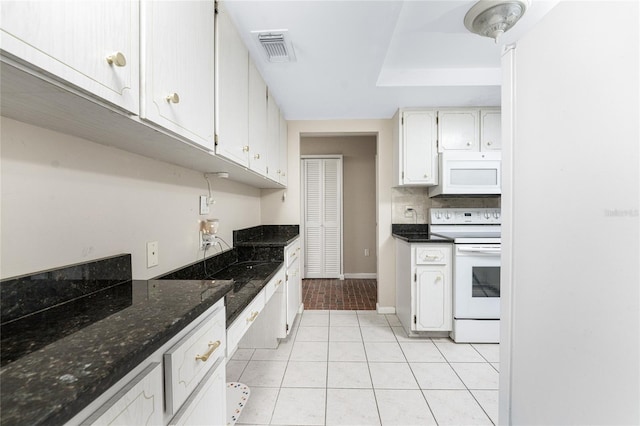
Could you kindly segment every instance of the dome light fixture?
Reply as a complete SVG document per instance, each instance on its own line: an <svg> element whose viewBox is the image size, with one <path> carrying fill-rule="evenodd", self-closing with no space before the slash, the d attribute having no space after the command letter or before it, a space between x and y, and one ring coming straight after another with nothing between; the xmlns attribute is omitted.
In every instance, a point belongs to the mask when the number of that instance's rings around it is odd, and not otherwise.
<svg viewBox="0 0 640 426"><path fill-rule="evenodd" d="M464 21L465 27L471 32L487 37L492 38L497 42L498 37L513 27L516 23L524 14L529 4L529 0L480 0L469 10L465 16Z"/></svg>

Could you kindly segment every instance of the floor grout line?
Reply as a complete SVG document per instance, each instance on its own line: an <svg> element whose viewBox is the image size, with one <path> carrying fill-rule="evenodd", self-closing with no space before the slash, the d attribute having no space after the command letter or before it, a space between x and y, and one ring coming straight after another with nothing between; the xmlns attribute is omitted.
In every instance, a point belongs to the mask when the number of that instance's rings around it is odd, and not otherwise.
<svg viewBox="0 0 640 426"><path fill-rule="evenodd" d="M413 340L400 339L393 329L388 315L382 315L385 321L378 324L365 317L371 313L365 310L360 313L353 309L356 318L360 341L337 341L332 343L361 343L364 353L364 361L343 361L330 359L331 337L331 328L349 327L349 325L332 325L331 316L345 315L341 313L332 314L331 310L327 310L328 325L314 325L302 327L327 327L326 340L308 341L297 341L298 336L305 311L298 319L298 325L292 329L288 341L291 345L285 361L286 365L278 386L268 425L272 423L283 389L324 390L324 420L322 424L326 425L330 416L329 397L330 390L348 390L369 391L373 396L376 407L378 422L382 425L383 421L378 391L418 391L425 402L430 413L435 422L439 424L432 407L424 391L452 391L448 388L440 389L422 389L415 372L412 368L405 349L401 344L416 342L430 342L442 357L444 361L424 362L426 364L447 364L453 371L465 388L457 391L465 391L471 394L473 400L481 409L488 420L494 424L486 409L476 397L457 371L452 366L457 363L449 360L441 349L432 338ZM284 386L284 380L290 369L295 346L297 342L308 343L326 343L325 361L314 361L326 363L326 368L324 376L325 381L324 386ZM416 383L418 389L413 389L376 387L371 368L372 363L386 363L403 364L409 367L411 376ZM340 362L358 364L366 363L368 378L371 383L370 387L330 386L329 380L331 364ZM404 361L371 361L367 349L366 343L394 343L400 348ZM366 327L385 329L389 328L393 334L393 340L376 341L374 336L374 341L366 342L362 327ZM474 345L467 345L472 347L482 360L474 363L479 364L489 364L493 369L497 370L479 350ZM238 382L258 351L254 350L248 360L236 360L238 361L247 361L239 375ZM273 386L252 386L256 388L273 388ZM272 359L267 361L272 362L276 361L283 362L283 360ZM313 362L304 359L300 362ZM314 314L313 309L309 313ZM421 365L423 362L415 362ZM491 391L495 389L485 389Z"/></svg>

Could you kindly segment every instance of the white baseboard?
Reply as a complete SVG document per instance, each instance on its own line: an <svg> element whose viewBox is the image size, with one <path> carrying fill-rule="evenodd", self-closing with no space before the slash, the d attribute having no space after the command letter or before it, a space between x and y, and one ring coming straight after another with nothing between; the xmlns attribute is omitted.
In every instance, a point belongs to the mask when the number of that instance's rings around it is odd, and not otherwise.
<svg viewBox="0 0 640 426"><path fill-rule="evenodd" d="M376 310L378 314L394 314L397 312L396 311L395 307L391 306L386 307L382 306L380 306L377 302L376 304Z"/></svg>
<svg viewBox="0 0 640 426"><path fill-rule="evenodd" d="M377 273L345 273L344 276L345 279L377 279Z"/></svg>

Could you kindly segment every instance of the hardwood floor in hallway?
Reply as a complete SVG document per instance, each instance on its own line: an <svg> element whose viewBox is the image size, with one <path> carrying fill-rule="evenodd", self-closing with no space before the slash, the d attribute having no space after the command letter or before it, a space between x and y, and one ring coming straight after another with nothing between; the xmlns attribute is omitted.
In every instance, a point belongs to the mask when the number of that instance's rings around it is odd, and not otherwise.
<svg viewBox="0 0 640 426"><path fill-rule="evenodd" d="M343 280L335 279L304 279L302 282L302 297L305 310L375 310L377 299L377 280L373 279L347 279Z"/></svg>

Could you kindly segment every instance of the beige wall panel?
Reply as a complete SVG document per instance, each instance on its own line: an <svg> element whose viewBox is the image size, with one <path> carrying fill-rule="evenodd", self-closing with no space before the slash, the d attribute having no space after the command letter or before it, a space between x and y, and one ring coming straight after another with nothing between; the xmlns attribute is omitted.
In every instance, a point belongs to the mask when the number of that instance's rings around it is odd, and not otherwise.
<svg viewBox="0 0 640 426"><path fill-rule="evenodd" d="M199 249L199 220L206 218L220 218L220 237L232 245L232 230L260 224L260 190L230 181L211 178L215 202L209 215L199 216L198 196L208 194L204 174L9 119L2 118L1 125L1 277L5 278L123 253L131 253L134 279L146 279L201 259L204 253ZM148 269L146 265L146 242L159 241L159 265Z"/></svg>

